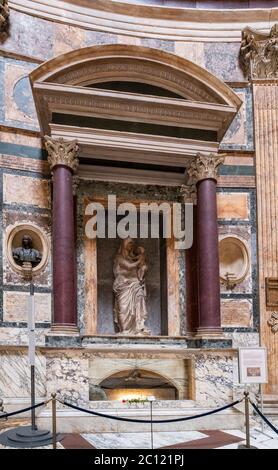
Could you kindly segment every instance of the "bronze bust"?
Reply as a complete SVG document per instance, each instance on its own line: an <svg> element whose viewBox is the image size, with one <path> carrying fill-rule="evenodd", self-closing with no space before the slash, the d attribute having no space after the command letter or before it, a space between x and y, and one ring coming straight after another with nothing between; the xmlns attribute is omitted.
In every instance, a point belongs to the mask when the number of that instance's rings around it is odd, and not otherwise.
<svg viewBox="0 0 278 470"><path fill-rule="evenodd" d="M32 267L35 267L40 262L42 258L42 254L37 250L33 248L33 243L32 239L30 235L25 234L22 238L22 243L21 247L15 248L12 252L13 257L16 263L22 266L25 263L31 263Z"/></svg>

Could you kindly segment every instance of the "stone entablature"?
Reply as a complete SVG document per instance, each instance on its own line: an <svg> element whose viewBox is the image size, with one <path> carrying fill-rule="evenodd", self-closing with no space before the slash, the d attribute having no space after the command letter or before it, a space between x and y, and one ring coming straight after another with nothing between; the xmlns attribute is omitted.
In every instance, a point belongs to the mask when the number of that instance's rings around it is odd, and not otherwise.
<svg viewBox="0 0 278 470"><path fill-rule="evenodd" d="M156 6L118 2L106 0L92 2L88 0L79 0L64 2L65 6L62 11L59 0L35 0L27 3L20 0L10 0L11 7L20 12L26 12L30 15L77 27L131 36L165 40L216 42L239 42L241 29L243 24L251 24L255 28L258 23L265 32L269 27L269 23L278 19L277 8L240 9L240 15L237 10L212 10L191 8L171 8Z"/></svg>
<svg viewBox="0 0 278 470"><path fill-rule="evenodd" d="M278 78L278 22L270 30L269 34L265 34L250 28L251 27L245 28L242 32L242 39L240 53L242 63L246 74L251 79L273 79Z"/></svg>

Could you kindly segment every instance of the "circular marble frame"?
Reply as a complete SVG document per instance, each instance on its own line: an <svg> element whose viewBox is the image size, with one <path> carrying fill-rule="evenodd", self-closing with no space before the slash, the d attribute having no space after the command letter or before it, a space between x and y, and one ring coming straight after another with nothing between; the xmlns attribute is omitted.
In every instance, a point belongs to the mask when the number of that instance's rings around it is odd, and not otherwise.
<svg viewBox="0 0 278 470"><path fill-rule="evenodd" d="M22 237L25 233L31 236L33 240L33 247L42 253L42 258L39 264L33 268L32 273L35 275L39 274L45 267L48 261L49 257L50 248L48 239L45 233L37 226L31 223L19 223L9 228L6 235L6 248L7 258L9 263L13 270L19 274L23 274L23 270L21 266L15 262L12 255L12 251L15 247L15 241L19 241L20 237Z"/></svg>
<svg viewBox="0 0 278 470"><path fill-rule="evenodd" d="M233 234L229 234L221 237L219 241L219 261L220 279L222 284L227 285L227 279L221 275L221 245L236 245L236 247L240 249L241 253L241 258L243 266L239 272L235 273L236 277L231 280L232 284L236 285L241 283L247 277L250 267L250 256L249 249L245 241L237 236Z"/></svg>

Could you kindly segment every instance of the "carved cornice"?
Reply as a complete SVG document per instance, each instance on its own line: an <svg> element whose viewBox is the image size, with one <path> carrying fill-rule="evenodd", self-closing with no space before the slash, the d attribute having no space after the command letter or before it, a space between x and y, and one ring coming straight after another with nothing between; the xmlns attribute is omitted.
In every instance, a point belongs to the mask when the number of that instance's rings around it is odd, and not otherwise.
<svg viewBox="0 0 278 470"><path fill-rule="evenodd" d="M180 190L183 200L184 203L191 203L195 205L197 204L197 193L196 184L194 183L190 183L187 185L181 185Z"/></svg>
<svg viewBox="0 0 278 470"><path fill-rule="evenodd" d="M146 4L117 2L112 0L67 0L61 9L61 0L34 0L30 1L10 0L10 5L16 10L32 16L46 19L52 22L67 24L95 31L107 32L137 37L166 39L174 41L221 42L238 42L242 25L248 23L266 30L269 26L269 21L275 21L278 15L277 8L267 8L269 2L265 2L265 8L253 8L240 9L240 15L237 9L213 9L179 8Z"/></svg>
<svg viewBox="0 0 278 470"><path fill-rule="evenodd" d="M53 139L51 137L45 136L45 146L47 150L48 154L48 161L50 165L51 171L56 165L61 165L69 167L73 172L76 172L79 162L78 157L79 147L76 140L70 141L65 141L63 138Z"/></svg>
<svg viewBox="0 0 278 470"><path fill-rule="evenodd" d="M260 33L250 28L245 28L242 32L242 38L240 52L241 63L246 75L251 79L273 79L278 78L278 23L271 28L269 35Z"/></svg>
<svg viewBox="0 0 278 470"><path fill-rule="evenodd" d="M6 30L8 24L9 14L10 13L9 11L8 0L0 0L0 33Z"/></svg>
<svg viewBox="0 0 278 470"><path fill-rule="evenodd" d="M48 133L49 114L54 112L78 115L83 115L108 119L118 119L182 127L212 130L216 132L219 140L227 128L227 123L231 122L236 112L236 107L215 103L204 103L186 100L113 91L48 83L39 83L34 85L34 93L38 103L38 107L41 111L41 120L44 133Z"/></svg>
<svg viewBox="0 0 278 470"><path fill-rule="evenodd" d="M188 173L192 180L196 183L199 181L206 179L212 179L217 180L218 173L218 169L221 164L223 164L225 157L224 155L219 155L211 153L208 155L198 153L196 159L193 160L189 169L188 168Z"/></svg>
<svg viewBox="0 0 278 470"><path fill-rule="evenodd" d="M119 79L119 77L129 77L144 76L146 81L149 83L160 85L162 84L171 85L173 91L180 94L188 99L205 102L215 102L215 96L208 92L205 86L201 87L199 83L188 76L185 78L179 70L173 71L157 63L147 63L141 60L135 58L131 60L125 58L120 61L112 61L94 60L90 63L80 64L74 69L64 70L55 76L55 83L66 84L83 85L92 81L92 77L94 77L96 89L97 87L97 79L106 75L111 80Z"/></svg>
<svg viewBox="0 0 278 470"><path fill-rule="evenodd" d="M271 317L267 322L270 327L272 332L275 333L278 331L278 312L272 312Z"/></svg>

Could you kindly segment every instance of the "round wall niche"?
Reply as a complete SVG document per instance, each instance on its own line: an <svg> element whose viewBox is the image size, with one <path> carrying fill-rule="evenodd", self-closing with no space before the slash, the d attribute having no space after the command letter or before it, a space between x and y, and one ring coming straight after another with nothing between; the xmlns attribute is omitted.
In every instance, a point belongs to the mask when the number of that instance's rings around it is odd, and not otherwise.
<svg viewBox="0 0 278 470"><path fill-rule="evenodd" d="M33 248L41 253L42 257L39 263L33 267L33 274L37 274L41 272L45 266L48 260L49 254L49 243L47 237L41 229L35 225L25 223L27 224L18 224L12 227L7 231L6 238L7 255L8 261L11 266L13 270L22 275L23 271L22 267L13 257L13 250L22 246L22 239L24 235L29 235L32 239L32 248Z"/></svg>
<svg viewBox="0 0 278 470"><path fill-rule="evenodd" d="M246 277L248 273L250 265L250 258L247 246L242 240L237 237L233 236L225 236L220 240L219 245L220 276L221 282L228 288L232 288L236 285L242 282Z"/></svg>

